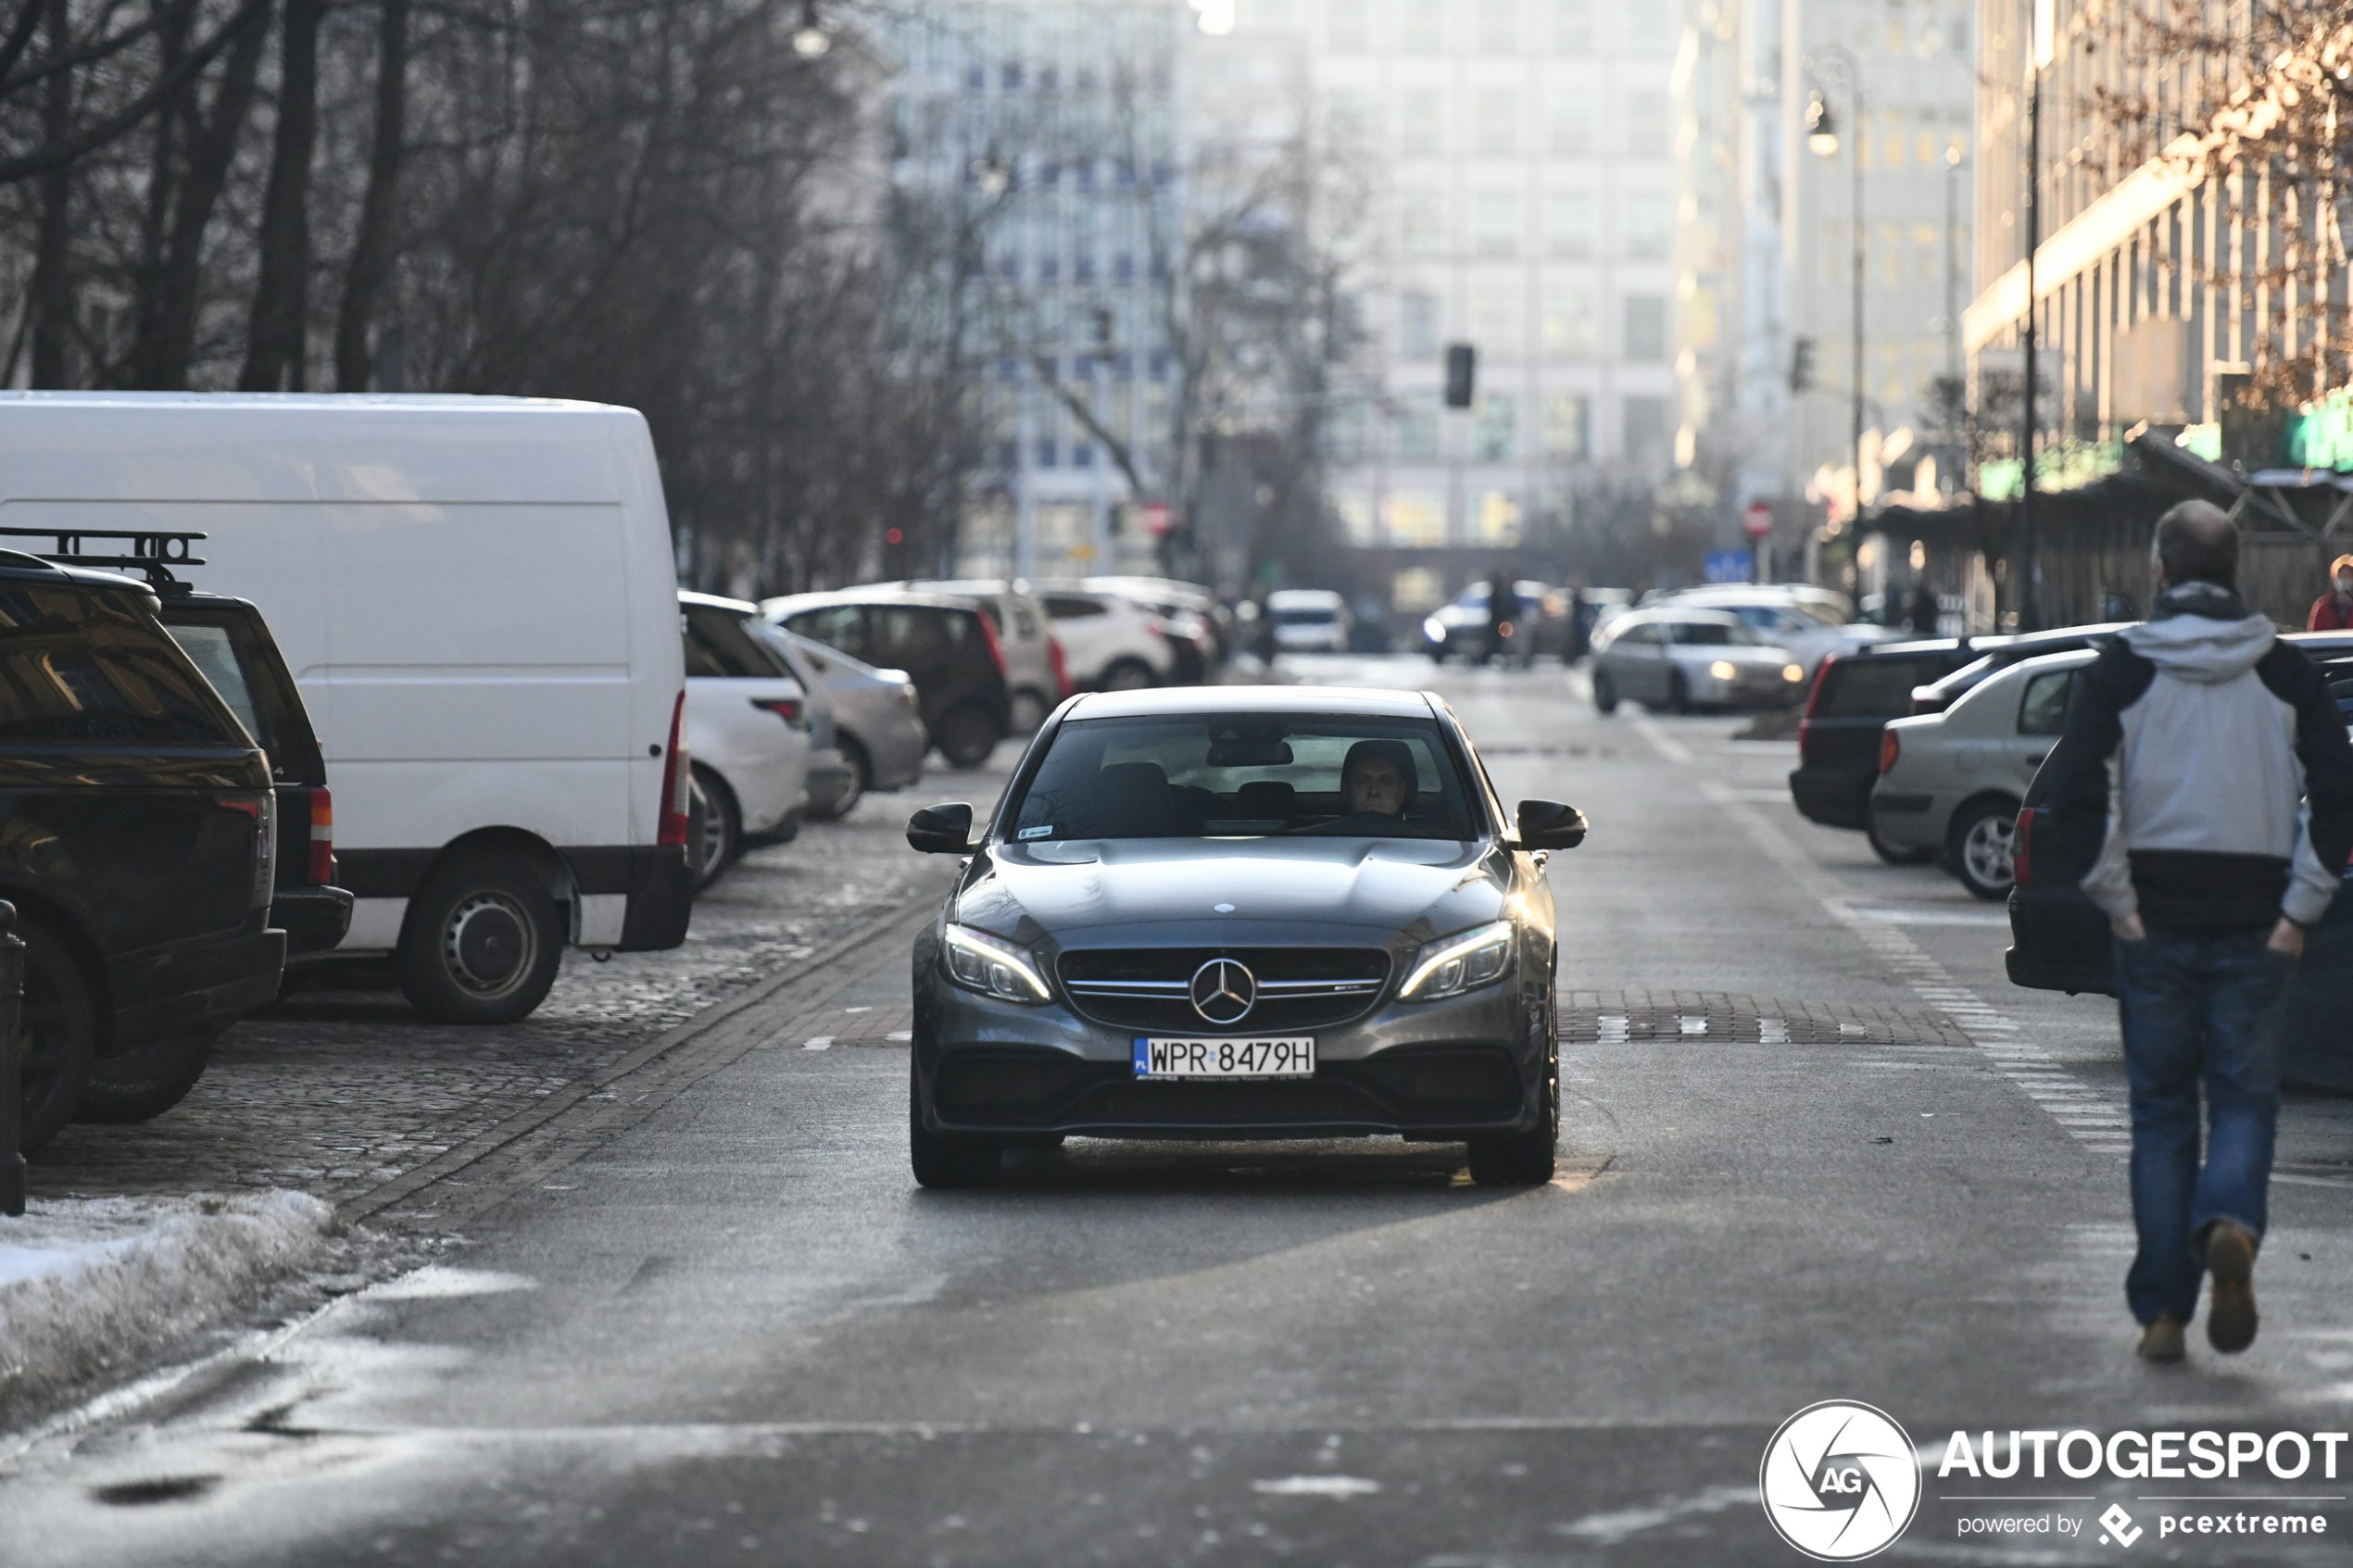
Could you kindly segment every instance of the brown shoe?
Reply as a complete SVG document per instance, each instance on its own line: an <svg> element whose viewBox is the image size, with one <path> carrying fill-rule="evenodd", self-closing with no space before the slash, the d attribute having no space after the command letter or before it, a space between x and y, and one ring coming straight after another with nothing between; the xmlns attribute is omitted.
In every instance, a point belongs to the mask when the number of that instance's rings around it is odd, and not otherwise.
<svg viewBox="0 0 2353 1568"><path fill-rule="evenodd" d="M2245 1350L2256 1337L2259 1322L2251 1278L2256 1251L2255 1240L2238 1223L2220 1220L2209 1228L2205 1252L2207 1269L2211 1277L2211 1297L2208 1310L2208 1338L2216 1350L2228 1353Z"/></svg>
<svg viewBox="0 0 2353 1568"><path fill-rule="evenodd" d="M2160 1316L2144 1326L2138 1347L2139 1357L2154 1362L2177 1362L2184 1358L2184 1341L2183 1327L2180 1320L2169 1313Z"/></svg>

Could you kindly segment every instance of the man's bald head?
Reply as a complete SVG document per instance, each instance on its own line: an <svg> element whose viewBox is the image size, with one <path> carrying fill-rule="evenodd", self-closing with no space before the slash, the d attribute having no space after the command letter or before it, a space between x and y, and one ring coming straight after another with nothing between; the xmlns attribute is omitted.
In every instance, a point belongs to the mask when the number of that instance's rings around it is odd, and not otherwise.
<svg viewBox="0 0 2353 1568"><path fill-rule="evenodd" d="M2219 508L2199 499L2182 502L2161 516L2156 526L2152 551L2167 587L2196 581L2234 589L2239 543L2236 526Z"/></svg>

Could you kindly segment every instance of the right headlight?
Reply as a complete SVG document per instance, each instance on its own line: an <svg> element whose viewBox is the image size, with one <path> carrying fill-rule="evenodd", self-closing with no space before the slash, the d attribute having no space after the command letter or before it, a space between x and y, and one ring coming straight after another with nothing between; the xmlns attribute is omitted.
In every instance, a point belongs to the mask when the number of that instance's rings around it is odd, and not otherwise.
<svg viewBox="0 0 2353 1568"><path fill-rule="evenodd" d="M1498 921L1422 947L1398 996L1404 1000L1430 1000L1456 995L1497 980L1509 965L1516 933L1510 921Z"/></svg>
<svg viewBox="0 0 2353 1568"><path fill-rule="evenodd" d="M1051 993L1030 954L1024 949L967 927L950 923L945 929L944 957L951 977L963 986L1008 1000L1032 1004L1050 1001Z"/></svg>

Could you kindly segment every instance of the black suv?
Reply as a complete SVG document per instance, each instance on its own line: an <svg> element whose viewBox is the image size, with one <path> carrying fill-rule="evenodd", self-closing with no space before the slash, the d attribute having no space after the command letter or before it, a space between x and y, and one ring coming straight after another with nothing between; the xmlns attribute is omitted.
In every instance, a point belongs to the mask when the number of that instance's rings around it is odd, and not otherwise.
<svg viewBox="0 0 2353 1568"><path fill-rule="evenodd" d="M798 596L763 604L763 618L870 665L904 671L916 687L922 718L934 745L952 766L967 768L982 765L1011 728L1011 704L1004 653L994 626L972 600L951 596L868 590Z"/></svg>
<svg viewBox="0 0 2353 1568"><path fill-rule="evenodd" d="M1882 731L1888 720L1913 712L1913 688L1937 682L1978 657L1981 649L1966 639L1930 639L1867 646L1856 653L1826 658L1817 671L1799 729L1800 766L1788 776L1793 802L1802 815L1824 826L1865 830L1876 853L1892 863L1913 863L1923 858L1916 852L1886 842L1871 830L1869 803L1880 769Z"/></svg>
<svg viewBox="0 0 2353 1568"><path fill-rule="evenodd" d="M276 804L268 761L233 712L157 620L158 596L132 579L0 550L0 896L17 905L28 960L19 1042L25 1147L44 1144L82 1105L96 1058L119 1058L168 1039L210 1038L233 1017L272 999L282 978L286 936L269 924L276 857Z"/></svg>

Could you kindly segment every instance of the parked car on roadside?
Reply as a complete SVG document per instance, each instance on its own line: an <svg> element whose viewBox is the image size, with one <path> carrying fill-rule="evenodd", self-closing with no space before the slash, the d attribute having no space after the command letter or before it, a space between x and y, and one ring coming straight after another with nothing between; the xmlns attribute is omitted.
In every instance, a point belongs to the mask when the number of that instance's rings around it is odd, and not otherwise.
<svg viewBox="0 0 2353 1568"><path fill-rule="evenodd" d="M868 791L894 792L919 779L929 742L922 723L917 688L902 671L875 669L837 650L772 625L767 633L801 659L834 708L834 736L848 776L832 814L842 815Z"/></svg>
<svg viewBox="0 0 2353 1568"><path fill-rule="evenodd" d="M694 806L689 848L698 891L710 885L752 842L786 843L797 835L808 805L812 746L807 721L807 694L781 658L746 628L759 614L752 603L679 591L686 668L687 750L693 771Z"/></svg>
<svg viewBox="0 0 2353 1568"><path fill-rule="evenodd" d="M1453 654L1481 661L1509 653L1566 652L1566 621L1556 631L1546 626L1547 618L1565 614L1565 604L1550 585L1536 580L1517 580L1514 586L1520 607L1514 623L1515 646L1493 646L1490 611L1491 583L1484 579L1474 581L1453 600L1425 618L1422 626L1422 651L1437 662Z"/></svg>
<svg viewBox="0 0 2353 1568"><path fill-rule="evenodd" d="M953 767L969 768L983 764L1011 729L1011 704L1006 661L992 621L971 598L886 588L842 590L771 598L761 605L762 619L865 663L903 670L917 688L924 727L932 743Z"/></svg>
<svg viewBox="0 0 2353 1568"><path fill-rule="evenodd" d="M804 693L803 719L810 743L807 817L821 820L837 818L854 806L863 791L862 781L847 766L840 746L835 705L811 658L786 632L756 617L741 623L745 631L782 661Z"/></svg>
<svg viewBox="0 0 2353 1568"><path fill-rule="evenodd" d="M1902 637L1904 633L1869 623L1840 621L1835 604L1818 597L1799 595L1791 586L1776 584L1699 587L1679 593L1669 601L1678 608L1707 608L1727 611L1740 617L1764 642L1785 648L1811 674L1826 658Z"/></svg>
<svg viewBox="0 0 2353 1568"><path fill-rule="evenodd" d="M1869 805L1875 834L1896 848L1935 858L1975 896L1989 900L2006 897L2014 881L2015 824L2026 787L2061 734L2076 675L2097 656L2086 648L2021 661L1985 680L1944 712L1889 721L1882 733L1881 774Z"/></svg>
<svg viewBox="0 0 2353 1568"><path fill-rule="evenodd" d="M1033 583L1063 649L1074 690L1134 690L1171 684L1177 676L1178 659L1161 618L1125 596L1093 586L1088 580L1055 580Z"/></svg>
<svg viewBox="0 0 2353 1568"><path fill-rule="evenodd" d="M267 924L275 884L276 805L270 759L157 619L158 598L145 584L110 573L56 565L27 554L0 550L0 897L14 904L25 952L25 988L19 1044L23 1146L39 1148L81 1108L95 1061L176 1040L192 1044L162 1054L202 1071L205 1047L230 1021L274 998L284 969L285 934Z"/></svg>
<svg viewBox="0 0 2353 1568"><path fill-rule="evenodd" d="M635 410L534 399L432 395L390 397L31 392L0 398L0 497L12 525L70 532L201 528L206 587L255 604L296 676L333 782L337 878L356 900L337 958L387 956L413 1007L434 1022L512 1022L547 994L567 944L599 951L670 948L683 943L692 902L685 844L691 776L684 758L684 679L672 542L649 433Z"/></svg>
<svg viewBox="0 0 2353 1568"><path fill-rule="evenodd" d="M2102 639L2124 629L2131 622L2114 622L2053 629L2035 633L1986 636L1970 639L1971 646L1980 655L1944 675L1914 690L1911 714L1941 713L1983 681L2026 659L2099 646Z"/></svg>
<svg viewBox="0 0 2353 1568"><path fill-rule="evenodd" d="M1157 577L1108 574L1084 580L1097 590L1119 594L1165 618L1186 613L1199 618L1209 636L1207 664L1212 671L1230 658L1236 643L1234 612L1205 586L1181 580Z"/></svg>
<svg viewBox="0 0 2353 1568"><path fill-rule="evenodd" d="M1288 589L1272 591L1265 597L1265 611L1277 653L1347 653L1353 619L1342 595L1333 591L1312 589Z"/></svg>
<svg viewBox="0 0 2353 1568"><path fill-rule="evenodd" d="M1934 682L1977 655L1978 647L1966 639L1926 639L1868 645L1855 653L1827 658L1815 672L1798 733L1799 766L1788 775L1793 803L1802 815L1825 826L1865 831L1874 851L1890 863L1916 863L1928 858L1925 852L1890 843L1873 828L1869 803L1878 779L1882 731L1887 721L1911 713L1913 688Z"/></svg>
<svg viewBox="0 0 2353 1568"><path fill-rule="evenodd" d="M1034 733L1047 715L1074 690L1063 647L1051 629L1049 616L1026 583L1016 579L970 579L963 580L912 580L892 585L916 592L951 595L971 599L989 616L1005 660L1013 734L1026 735Z"/></svg>
<svg viewBox="0 0 2353 1568"><path fill-rule="evenodd" d="M1717 609L1641 608L1615 619L1594 640L1591 680L1595 708L1608 714L1625 698L1680 713L1699 707L1780 707L1797 700L1806 672L1786 650L1766 644L1738 617Z"/></svg>

